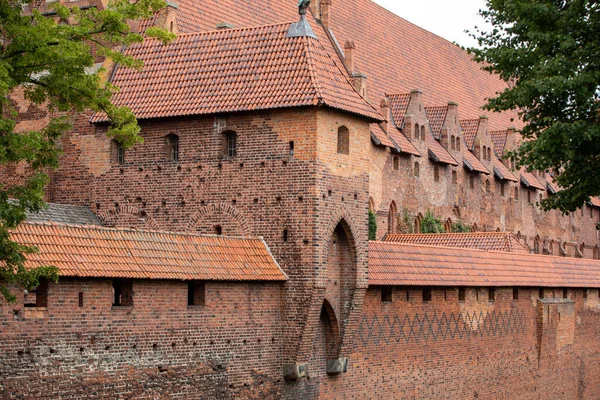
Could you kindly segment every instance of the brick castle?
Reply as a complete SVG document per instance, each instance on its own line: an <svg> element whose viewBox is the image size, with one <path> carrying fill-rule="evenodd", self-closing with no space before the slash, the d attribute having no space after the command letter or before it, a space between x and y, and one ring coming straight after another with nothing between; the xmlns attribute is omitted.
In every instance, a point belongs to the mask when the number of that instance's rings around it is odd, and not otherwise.
<svg viewBox="0 0 600 400"><path fill-rule="evenodd" d="M45 283L13 304L0 303L0 398L371 398L594 399L600 397L598 234L600 200L593 198L577 213L542 212L535 203L559 190L548 173L518 170L504 154L519 144L519 119L511 113L483 115L481 105L505 84L480 69L463 50L365 0L313 1L301 16L293 1L179 1L137 28L159 25L179 34L168 46L149 39L126 50L145 63L141 73L98 58L119 90L114 102L131 107L140 122L144 143L126 151L108 136L104 114L73 113L74 129L63 138L60 168L52 172L48 195L51 206L14 232L12 237L41 249L28 263L57 265L62 276L58 284ZM48 112L13 95L19 130L37 129L49 119ZM418 235L428 211L443 221L447 234ZM1 173L4 185L24 179L28 168L16 164ZM369 241L369 213L376 215L376 240Z"/></svg>

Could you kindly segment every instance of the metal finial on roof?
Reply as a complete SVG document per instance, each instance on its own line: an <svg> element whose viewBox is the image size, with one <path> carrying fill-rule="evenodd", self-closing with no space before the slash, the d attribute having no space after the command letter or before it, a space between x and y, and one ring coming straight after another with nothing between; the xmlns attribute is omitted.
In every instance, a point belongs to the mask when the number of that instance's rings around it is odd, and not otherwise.
<svg viewBox="0 0 600 400"><path fill-rule="evenodd" d="M299 14L301 15L305 15L310 4L311 0L299 0L298 6L299 8Z"/></svg>

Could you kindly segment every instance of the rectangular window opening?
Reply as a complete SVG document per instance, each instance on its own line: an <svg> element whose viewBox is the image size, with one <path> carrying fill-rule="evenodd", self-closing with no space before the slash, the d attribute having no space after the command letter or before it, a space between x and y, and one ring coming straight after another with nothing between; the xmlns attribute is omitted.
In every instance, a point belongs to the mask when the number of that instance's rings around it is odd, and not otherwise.
<svg viewBox="0 0 600 400"><path fill-rule="evenodd" d="M496 298L496 289L494 288L489 288L488 293L488 298L489 302L495 302Z"/></svg>
<svg viewBox="0 0 600 400"><path fill-rule="evenodd" d="M462 287L458 289L458 297L459 301L465 301L466 297L466 291L464 287Z"/></svg>
<svg viewBox="0 0 600 400"><path fill-rule="evenodd" d="M540 299L544 299L544 290L545 289L541 288L539 290L538 296Z"/></svg>
<svg viewBox="0 0 600 400"><path fill-rule="evenodd" d="M113 293L114 291L113 306L116 307L133 307L133 280L113 280Z"/></svg>
<svg viewBox="0 0 600 400"><path fill-rule="evenodd" d="M289 154L290 158L294 157L294 141L290 141L289 144Z"/></svg>
<svg viewBox="0 0 600 400"><path fill-rule="evenodd" d="M189 281L188 284L188 306L205 306L205 282Z"/></svg>
<svg viewBox="0 0 600 400"><path fill-rule="evenodd" d="M586 299L588 298L588 289L584 289L583 292L583 298Z"/></svg>
<svg viewBox="0 0 600 400"><path fill-rule="evenodd" d="M432 299L432 289L430 288L424 288L423 291L423 301L426 302L430 302Z"/></svg>
<svg viewBox="0 0 600 400"><path fill-rule="evenodd" d="M47 307L48 297L48 284L46 280L42 279L39 284L36 288L28 292L25 298L24 303L24 307L32 307L43 308Z"/></svg>
<svg viewBox="0 0 600 400"><path fill-rule="evenodd" d="M78 295L78 306L80 307L84 307L84 294L83 292L79 292Z"/></svg>
<svg viewBox="0 0 600 400"><path fill-rule="evenodd" d="M384 302L392 302L393 300L393 288L391 287L382 287L381 292L381 301Z"/></svg>
<svg viewBox="0 0 600 400"><path fill-rule="evenodd" d="M564 288L563 291L563 299L568 299L568 289Z"/></svg>
<svg viewBox="0 0 600 400"><path fill-rule="evenodd" d="M513 288L513 300L518 300L519 298L519 289L517 288Z"/></svg>

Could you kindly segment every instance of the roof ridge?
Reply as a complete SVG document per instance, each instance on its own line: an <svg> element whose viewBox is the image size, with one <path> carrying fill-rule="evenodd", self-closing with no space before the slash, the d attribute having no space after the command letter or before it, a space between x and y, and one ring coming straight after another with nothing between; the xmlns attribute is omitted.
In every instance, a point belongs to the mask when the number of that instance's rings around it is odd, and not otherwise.
<svg viewBox="0 0 600 400"><path fill-rule="evenodd" d="M205 237L209 238L211 237L227 239L244 240L260 240L264 242L264 238L261 236L229 236L212 234L201 234L189 232L184 232L160 230L137 229L129 228L110 227L94 225L83 225L62 223L47 221L42 222L36 221L28 221L26 220L15 229L17 229L21 226L26 225L56 227L61 227L76 228L88 230L124 232L131 232L157 234L167 234L175 236L198 237Z"/></svg>
<svg viewBox="0 0 600 400"><path fill-rule="evenodd" d="M309 74L313 87L316 93L317 99L317 104L323 101L323 94L321 89L319 80L315 73L316 65L313 59L311 44L311 38L306 37L302 37L302 42L306 44L304 46L304 55L306 60L308 64ZM320 43L317 38L312 40L315 40Z"/></svg>
<svg viewBox="0 0 600 400"><path fill-rule="evenodd" d="M183 37L187 37L197 35L201 35L217 33L226 32L244 31L256 29L290 25L297 21L289 21L287 22L281 22L269 24L265 24L249 26L237 27L232 28L222 29L217 28L208 30L178 33L174 40L176 40ZM161 40L153 37L145 37L143 41L150 40Z"/></svg>

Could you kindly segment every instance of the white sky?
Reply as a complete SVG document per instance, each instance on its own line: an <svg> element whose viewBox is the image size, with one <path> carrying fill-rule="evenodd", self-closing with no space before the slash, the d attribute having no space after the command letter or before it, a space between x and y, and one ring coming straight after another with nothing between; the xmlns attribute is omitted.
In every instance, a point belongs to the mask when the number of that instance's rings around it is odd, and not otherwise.
<svg viewBox="0 0 600 400"><path fill-rule="evenodd" d="M373 0L373 1L405 19L413 23L450 41L466 47L476 45L476 41L463 32L467 29L473 31L475 26L483 27L483 19L477 15L478 11L485 6L485 0L422 0L410 1L388 0Z"/></svg>

